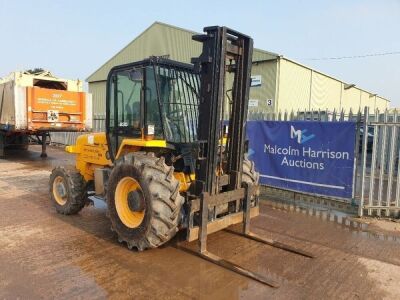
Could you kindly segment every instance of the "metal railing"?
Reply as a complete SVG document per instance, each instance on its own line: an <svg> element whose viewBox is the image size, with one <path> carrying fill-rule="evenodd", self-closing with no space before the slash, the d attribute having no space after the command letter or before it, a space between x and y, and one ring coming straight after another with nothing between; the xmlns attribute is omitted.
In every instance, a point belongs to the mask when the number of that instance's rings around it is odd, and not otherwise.
<svg viewBox="0 0 400 300"><path fill-rule="evenodd" d="M400 120L397 110L387 111L381 113L377 110L371 115L366 107L365 114L369 118L364 118L362 128L368 128L368 134L363 134L362 145L362 151L360 181L359 215L394 217L398 217L400 210L400 167L399 152L400 148L399 135Z"/></svg>
<svg viewBox="0 0 400 300"><path fill-rule="evenodd" d="M104 114L95 114L93 118L93 127L92 131L95 132L104 132L105 130L105 125L106 115Z"/></svg>
<svg viewBox="0 0 400 300"><path fill-rule="evenodd" d="M76 141L77 137L83 134L85 134L88 132L51 132L50 135L51 139L51 143L55 144L66 145L72 145L76 143ZM101 132L105 131L105 114L95 114L93 118L93 125L92 132Z"/></svg>
<svg viewBox="0 0 400 300"><path fill-rule="evenodd" d="M249 120L265 120L288 121L300 120L307 121L349 121L356 122L355 145L355 159L353 177L353 198L344 200L358 207L358 213L360 217L364 215L372 216L399 217L400 207L400 116L397 110L371 111L366 107L363 111L353 112L320 110L302 110L287 112L268 113L260 112L249 112ZM344 199L336 199L342 201Z"/></svg>
<svg viewBox="0 0 400 300"><path fill-rule="evenodd" d="M253 110L248 112L248 120L265 120L288 121L300 120L307 121L356 121L354 122L360 121L361 115L362 115L361 111L356 112L356 113L351 110L347 112L343 110L339 111L333 110L333 111L317 109L311 110L313 109L296 110L289 111L269 112Z"/></svg>

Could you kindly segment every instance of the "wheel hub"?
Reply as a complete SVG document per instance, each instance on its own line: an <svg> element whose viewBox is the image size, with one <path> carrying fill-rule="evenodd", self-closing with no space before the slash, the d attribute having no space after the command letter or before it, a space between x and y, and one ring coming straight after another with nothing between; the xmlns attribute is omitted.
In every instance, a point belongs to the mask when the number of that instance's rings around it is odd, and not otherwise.
<svg viewBox="0 0 400 300"><path fill-rule="evenodd" d="M53 184L53 195L56 201L59 205L65 205L67 201L67 189L64 180L65 179L61 176L57 176L54 181Z"/></svg>
<svg viewBox="0 0 400 300"><path fill-rule="evenodd" d="M65 186L63 182L56 184L57 193L62 197L65 197L66 195L66 190Z"/></svg>
<svg viewBox="0 0 400 300"><path fill-rule="evenodd" d="M128 193L128 205L130 210L136 212L142 212L145 208L145 202L143 197L140 191L136 190L137 191L132 191Z"/></svg>
<svg viewBox="0 0 400 300"><path fill-rule="evenodd" d="M115 191L114 198L116 210L120 220L123 224L129 228L136 228L140 226L144 219L145 213L145 201L144 196L138 181L132 177L128 176L121 179L118 183Z"/></svg>

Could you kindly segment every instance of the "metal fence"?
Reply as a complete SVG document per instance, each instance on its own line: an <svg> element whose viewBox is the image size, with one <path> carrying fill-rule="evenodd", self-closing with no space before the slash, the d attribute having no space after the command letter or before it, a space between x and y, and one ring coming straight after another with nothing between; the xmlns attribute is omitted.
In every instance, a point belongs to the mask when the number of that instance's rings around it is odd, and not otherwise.
<svg viewBox="0 0 400 300"><path fill-rule="evenodd" d="M96 132L104 132L105 130L105 123L106 115L104 114L95 114L93 120L93 131Z"/></svg>
<svg viewBox="0 0 400 300"><path fill-rule="evenodd" d="M248 117L249 120L302 120L325 121L341 121L350 119L354 119L354 115L351 111L348 115L344 111L338 112L332 112L317 110L311 111L307 110L301 111L300 110L295 112L266 113L265 111L255 111L249 112ZM76 138L80 135L85 133L79 132L55 132L51 134L51 142L53 143L67 145L75 144ZM95 114L93 118L93 125L92 132L105 132L105 122L106 114Z"/></svg>
<svg viewBox="0 0 400 300"><path fill-rule="evenodd" d="M344 200L354 205L358 205L358 213L360 217L364 215L372 216L399 217L400 209L400 129L400 116L397 110L373 111L371 113L368 107L363 111L354 112L319 110L309 110L286 112L271 113L255 112L249 114L249 120L272 120L289 121L293 120L316 121L326 121L330 122L341 121L345 121L356 122L355 145L355 158L353 178L353 199L336 199L342 201Z"/></svg>
<svg viewBox="0 0 400 300"><path fill-rule="evenodd" d="M248 120L267 120L292 121L296 120L313 121L349 121L360 122L362 115L361 110L355 113L351 110L347 112L343 110L339 111L333 110L333 111L317 109L318 110L314 110L304 109L306 110L289 111L291 112L285 111L275 112L255 111L249 112L248 116Z"/></svg>
<svg viewBox="0 0 400 300"><path fill-rule="evenodd" d="M399 152L400 148L399 143L400 136L399 135L400 119L396 110L380 112L376 111L371 115L367 107L364 114L369 117L363 119L362 128L368 128L367 134L363 134L362 145L362 156L360 160L360 167L361 171L359 175L359 192L360 196L359 201L359 215L394 217L398 217L400 209L400 169Z"/></svg>
<svg viewBox="0 0 400 300"><path fill-rule="evenodd" d="M77 137L83 134L88 133L86 132L53 132L49 134L51 138L51 143L56 144L67 145L71 145L75 144ZM93 120L93 125L92 132L100 132L105 131L105 114L95 114Z"/></svg>
<svg viewBox="0 0 400 300"><path fill-rule="evenodd" d="M366 215L371 216L393 216L398 217L400 212L400 130L400 116L397 110L388 110L381 112L377 110L372 112L367 108L363 111L354 112L320 110L301 110L275 113L259 111L251 111L248 116L248 120L275 120L285 121L300 120L314 122L322 121L335 122L356 122L355 147L355 158L353 180L353 199L335 199L341 201L345 201L354 205L358 205L358 211L360 216ZM63 144L75 144L76 137L83 133L70 132L68 133L51 133L52 142ZM105 114L98 114L93 117L93 132L100 132L105 130Z"/></svg>

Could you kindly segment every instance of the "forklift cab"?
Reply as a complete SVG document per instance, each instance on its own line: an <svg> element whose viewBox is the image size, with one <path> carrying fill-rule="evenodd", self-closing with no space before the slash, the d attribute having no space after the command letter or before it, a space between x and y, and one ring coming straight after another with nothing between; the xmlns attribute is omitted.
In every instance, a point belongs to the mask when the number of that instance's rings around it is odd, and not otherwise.
<svg viewBox="0 0 400 300"><path fill-rule="evenodd" d="M199 75L195 73L192 65L181 63L166 59L154 57L142 61L113 68L110 72L107 82L107 96L106 107L107 111L106 128L107 138L111 147L111 157L114 158L123 139L128 138L148 140L164 140L168 143L173 144L191 143L197 140L198 109L199 99Z"/></svg>

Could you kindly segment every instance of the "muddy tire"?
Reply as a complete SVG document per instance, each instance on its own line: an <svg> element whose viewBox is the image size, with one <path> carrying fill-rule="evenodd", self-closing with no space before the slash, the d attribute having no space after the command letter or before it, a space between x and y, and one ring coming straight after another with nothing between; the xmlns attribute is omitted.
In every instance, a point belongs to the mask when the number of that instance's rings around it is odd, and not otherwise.
<svg viewBox="0 0 400 300"><path fill-rule="evenodd" d="M58 213L66 215L71 215L76 214L86 205L86 183L83 177L75 167L56 167L52 172L50 176L49 186L50 190L49 190L51 199Z"/></svg>
<svg viewBox="0 0 400 300"><path fill-rule="evenodd" d="M242 181L251 184L258 185L259 183L259 174L255 169L255 163L247 158L246 156L243 160L243 166ZM256 195L251 198L251 200L252 206L257 205L258 201L259 194L259 190L258 189Z"/></svg>
<svg viewBox="0 0 400 300"><path fill-rule="evenodd" d="M164 159L155 157L153 153L136 152L128 154L116 162L116 165L111 173L107 188L107 200L109 215L112 224L112 228L118 235L119 242L126 242L129 249L136 248L140 251L150 248L157 248L170 240L174 237L178 230L181 208L185 199L179 193L179 181L173 176L174 168L166 165Z"/></svg>

